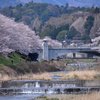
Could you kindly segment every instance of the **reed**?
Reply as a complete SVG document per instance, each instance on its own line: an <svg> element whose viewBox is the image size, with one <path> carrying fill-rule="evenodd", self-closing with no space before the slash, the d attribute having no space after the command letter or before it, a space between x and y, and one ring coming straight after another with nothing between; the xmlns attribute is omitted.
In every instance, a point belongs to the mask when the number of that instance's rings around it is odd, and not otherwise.
<svg viewBox="0 0 100 100"><path fill-rule="evenodd" d="M70 94L63 94L55 95L41 96L37 98L31 100L100 100L100 92L94 92L90 94L89 93L87 94L80 94L82 95L78 94L80 95Z"/></svg>
<svg viewBox="0 0 100 100"><path fill-rule="evenodd" d="M95 76L100 75L100 72L94 70L88 71L90 70L86 70L84 71L75 71L68 73L62 73L56 74L61 77L63 78L61 79L76 79L89 80L94 79Z"/></svg>
<svg viewBox="0 0 100 100"><path fill-rule="evenodd" d="M73 97L64 99L62 100L100 100L100 92L94 92L91 94L87 94L83 95L85 94L81 95L74 95ZM59 98L59 100L60 100L60 99Z"/></svg>
<svg viewBox="0 0 100 100"><path fill-rule="evenodd" d="M43 72L39 73L33 74L35 73L23 74L19 75L15 74L12 75L11 73L11 75L7 74L0 74L0 79L1 81L12 80L51 80L51 77L54 75L60 76L62 80L65 79L74 79L87 80L100 79L99 75L100 77L100 72L99 71L91 70L92 71L86 70L88 71L75 71L68 73L51 73L47 72L41 73Z"/></svg>
<svg viewBox="0 0 100 100"><path fill-rule="evenodd" d="M6 74L5 75L1 75L0 73L0 81L4 81L13 80L51 80L51 76L52 78L53 74L48 73L44 72L46 73L41 73L33 74L33 73L22 75L15 75L17 76L13 75L15 76L10 76Z"/></svg>

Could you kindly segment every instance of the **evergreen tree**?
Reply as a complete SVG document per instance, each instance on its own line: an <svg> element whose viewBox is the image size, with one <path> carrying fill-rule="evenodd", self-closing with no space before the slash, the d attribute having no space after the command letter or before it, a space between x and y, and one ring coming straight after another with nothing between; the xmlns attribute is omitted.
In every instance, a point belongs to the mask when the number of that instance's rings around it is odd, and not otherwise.
<svg viewBox="0 0 100 100"><path fill-rule="evenodd" d="M95 7L94 9L94 5L92 6L90 11L93 13L94 13Z"/></svg>
<svg viewBox="0 0 100 100"><path fill-rule="evenodd" d="M57 29L55 27L51 25L47 25L41 33L39 33L40 37L42 37L42 38L46 36L48 36L52 38L53 39L57 38L56 37L55 30Z"/></svg>
<svg viewBox="0 0 100 100"><path fill-rule="evenodd" d="M100 13L100 8L96 7L94 11L95 15L96 14Z"/></svg>
<svg viewBox="0 0 100 100"><path fill-rule="evenodd" d="M84 43L91 43L91 39L90 39L89 35L85 34L81 37L81 38Z"/></svg>
<svg viewBox="0 0 100 100"><path fill-rule="evenodd" d="M64 31L60 31L57 36L56 39L59 41L63 41L65 38L66 33L67 35L67 30L62 30Z"/></svg>
<svg viewBox="0 0 100 100"><path fill-rule="evenodd" d="M87 18L84 26L86 34L90 35L88 34L90 34L90 31L93 25L94 21L94 17L92 16L88 16L88 18Z"/></svg>
<svg viewBox="0 0 100 100"><path fill-rule="evenodd" d="M76 34L80 34L74 27L73 25L67 34L68 39L72 39Z"/></svg>

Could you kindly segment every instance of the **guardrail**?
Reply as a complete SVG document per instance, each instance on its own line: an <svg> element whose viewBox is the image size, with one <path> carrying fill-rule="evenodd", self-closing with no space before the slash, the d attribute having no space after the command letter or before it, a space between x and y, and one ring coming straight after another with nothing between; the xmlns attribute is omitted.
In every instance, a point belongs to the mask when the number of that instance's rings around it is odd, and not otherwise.
<svg viewBox="0 0 100 100"><path fill-rule="evenodd" d="M72 46L60 47L53 47L49 46L49 49L76 49L74 48L79 49L83 48L82 49L86 48L90 49L88 48L93 48L98 46Z"/></svg>

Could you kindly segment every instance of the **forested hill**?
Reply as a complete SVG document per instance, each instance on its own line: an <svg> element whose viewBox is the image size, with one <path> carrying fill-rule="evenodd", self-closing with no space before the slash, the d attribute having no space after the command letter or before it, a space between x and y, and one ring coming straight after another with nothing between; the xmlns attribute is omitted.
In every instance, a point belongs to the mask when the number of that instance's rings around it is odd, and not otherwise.
<svg viewBox="0 0 100 100"><path fill-rule="evenodd" d="M65 6L61 6L44 3L34 3L32 0L31 2L24 4L26 5L19 4L16 6L11 7L13 6L3 8L0 12L2 14L8 17L13 18L17 22L22 22L27 25L33 30L42 38L45 36L49 36L53 39L57 39L57 40L61 41L65 39L65 34L67 34L67 38L70 39L79 39L83 40L86 39L85 43L86 42L90 42L90 38L93 36L94 32L96 32L100 26L100 25L96 19L97 16L99 21L99 18L100 8L92 6L91 8L79 7L69 7L68 3L67 2ZM96 27L94 26L95 24L96 26ZM96 24L97 23L99 24Z"/></svg>
<svg viewBox="0 0 100 100"><path fill-rule="evenodd" d="M60 6L56 5L55 6L50 4L44 3L40 3L28 2L30 3L26 3L25 5L20 4L14 7L10 6L11 7L6 7L1 10L1 13L6 16L10 17L14 17L15 19L15 21L20 22L18 21L23 21L27 24L30 25L35 18L38 17L39 19L42 23L43 25L48 19L49 21L50 17L57 17L61 15L61 14L65 14L66 13L70 14L76 11L82 11L86 8L84 7L81 8L77 7L72 7L68 8L68 2L64 8L64 6L58 7Z"/></svg>

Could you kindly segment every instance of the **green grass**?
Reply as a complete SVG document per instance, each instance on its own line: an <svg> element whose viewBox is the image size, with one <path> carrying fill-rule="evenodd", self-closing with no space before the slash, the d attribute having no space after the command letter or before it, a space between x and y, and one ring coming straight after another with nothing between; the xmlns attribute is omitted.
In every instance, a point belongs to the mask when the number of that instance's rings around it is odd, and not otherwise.
<svg viewBox="0 0 100 100"><path fill-rule="evenodd" d="M47 72L55 71L59 70L54 66L56 65L49 65L49 63L47 62L36 63L32 62L30 63L28 60L26 64L25 59L27 56L23 55L22 55L19 53L15 53L10 55L6 58L5 58L0 55L0 69L1 67L0 71L3 70L3 68L7 74L7 70L4 69L4 68L4 66L5 66L12 69L18 73L16 74L23 74L32 72L35 73L48 71ZM13 65L11 61L12 57L14 61L13 60ZM20 57L21 59L21 64L20 61Z"/></svg>
<svg viewBox="0 0 100 100"><path fill-rule="evenodd" d="M5 58L0 55L0 65L3 65L11 63L11 62L9 58Z"/></svg>
<svg viewBox="0 0 100 100"><path fill-rule="evenodd" d="M95 75L97 76L94 76L95 79L100 79L100 75Z"/></svg>
<svg viewBox="0 0 100 100"><path fill-rule="evenodd" d="M74 75L74 79L77 79L78 77L78 75Z"/></svg>
<svg viewBox="0 0 100 100"><path fill-rule="evenodd" d="M75 62L75 60L73 59L60 59L58 62L70 63Z"/></svg>
<svg viewBox="0 0 100 100"><path fill-rule="evenodd" d="M6 58L5 58L0 55L0 66L5 65L11 65L12 63L11 62L11 58L13 58L14 62L13 61L13 65L16 65L20 63L20 57L21 59L21 61L24 62L26 61L22 58L21 57L21 55L16 53L15 53L10 55Z"/></svg>
<svg viewBox="0 0 100 100"><path fill-rule="evenodd" d="M95 59L80 59L80 62L84 63L88 63L87 62L89 63L94 62L97 60Z"/></svg>
<svg viewBox="0 0 100 100"><path fill-rule="evenodd" d="M44 96L37 97L37 100L41 100L39 99L46 100L60 100L57 98L47 98L47 97L43 95ZM34 100L34 99L33 98L33 100Z"/></svg>
<svg viewBox="0 0 100 100"><path fill-rule="evenodd" d="M93 68L93 66L89 66L89 68Z"/></svg>

